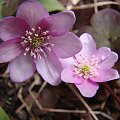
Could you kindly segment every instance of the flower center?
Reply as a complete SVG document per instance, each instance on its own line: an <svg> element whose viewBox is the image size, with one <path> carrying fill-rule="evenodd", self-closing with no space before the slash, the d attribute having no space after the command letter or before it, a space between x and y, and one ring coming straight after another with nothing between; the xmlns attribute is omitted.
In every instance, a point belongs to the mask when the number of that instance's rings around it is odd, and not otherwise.
<svg viewBox="0 0 120 120"><path fill-rule="evenodd" d="M37 38L33 38L32 43L32 45L36 47L41 46L44 41L42 40L38 37L39 38L35 37Z"/></svg>
<svg viewBox="0 0 120 120"><path fill-rule="evenodd" d="M84 65L81 69L81 70L83 73L87 73L90 72L91 68L90 66L86 65Z"/></svg>
<svg viewBox="0 0 120 120"><path fill-rule="evenodd" d="M89 59L85 56L80 55L80 56L75 58L75 61L74 70L73 70L75 74L75 76L80 77L87 78L96 77L97 73L97 70L99 66L98 65L99 62L97 58L94 57L96 56L92 56L91 59Z"/></svg>
<svg viewBox="0 0 120 120"><path fill-rule="evenodd" d="M46 57L47 57L47 56L45 52L45 48L49 50L50 52L51 50L51 46L53 46L53 44L49 43L47 40L50 38L49 31L45 31L43 30L39 27L35 29L33 27L30 31L26 31L25 35L21 37L23 40L23 42L21 42L22 45L25 49L24 55L26 55L28 53L36 59L40 59L42 54L43 55Z"/></svg>

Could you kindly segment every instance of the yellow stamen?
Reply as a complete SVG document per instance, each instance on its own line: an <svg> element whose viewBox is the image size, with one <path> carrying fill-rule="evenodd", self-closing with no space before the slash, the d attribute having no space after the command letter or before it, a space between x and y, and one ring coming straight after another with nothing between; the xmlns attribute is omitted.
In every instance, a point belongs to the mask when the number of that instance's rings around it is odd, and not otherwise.
<svg viewBox="0 0 120 120"><path fill-rule="evenodd" d="M90 72L91 68L90 66L86 65L85 64L82 68L82 72Z"/></svg>

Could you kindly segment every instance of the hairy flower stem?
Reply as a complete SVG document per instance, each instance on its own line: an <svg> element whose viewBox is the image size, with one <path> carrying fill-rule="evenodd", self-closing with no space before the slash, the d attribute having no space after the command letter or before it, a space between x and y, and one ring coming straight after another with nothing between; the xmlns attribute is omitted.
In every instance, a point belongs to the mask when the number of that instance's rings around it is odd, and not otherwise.
<svg viewBox="0 0 120 120"><path fill-rule="evenodd" d="M109 84L105 83L103 83L104 86L113 97L118 104L120 105L120 99L113 91L110 87Z"/></svg>

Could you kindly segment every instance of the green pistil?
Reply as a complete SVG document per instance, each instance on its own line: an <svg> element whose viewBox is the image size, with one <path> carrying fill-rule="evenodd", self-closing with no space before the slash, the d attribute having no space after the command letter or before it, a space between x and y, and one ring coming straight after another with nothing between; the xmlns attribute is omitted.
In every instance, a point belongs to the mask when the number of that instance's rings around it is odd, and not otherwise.
<svg viewBox="0 0 120 120"><path fill-rule="evenodd" d="M36 47L41 46L43 44L43 40L38 37L39 38L36 38L32 39L32 45Z"/></svg>
<svg viewBox="0 0 120 120"><path fill-rule="evenodd" d="M91 68L90 66L86 65L85 64L82 68L82 72L85 73L86 73L90 72Z"/></svg>

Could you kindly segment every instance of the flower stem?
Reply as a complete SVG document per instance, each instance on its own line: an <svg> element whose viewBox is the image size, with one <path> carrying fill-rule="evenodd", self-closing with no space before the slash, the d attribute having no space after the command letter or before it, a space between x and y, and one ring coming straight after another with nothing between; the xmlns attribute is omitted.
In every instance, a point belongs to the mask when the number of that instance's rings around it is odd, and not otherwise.
<svg viewBox="0 0 120 120"><path fill-rule="evenodd" d="M72 85L68 85L69 87L78 98L83 104L90 113L94 119L95 120L99 120L96 115L95 115L93 111L87 103L83 98L76 90Z"/></svg>

